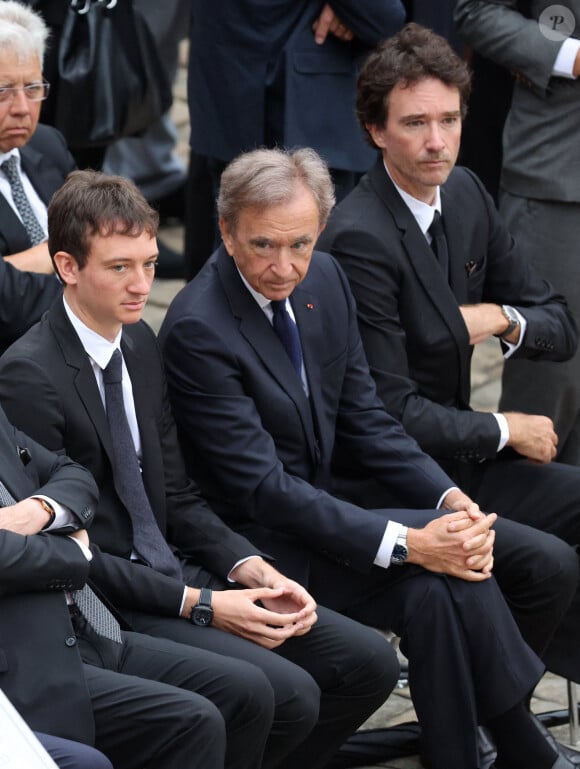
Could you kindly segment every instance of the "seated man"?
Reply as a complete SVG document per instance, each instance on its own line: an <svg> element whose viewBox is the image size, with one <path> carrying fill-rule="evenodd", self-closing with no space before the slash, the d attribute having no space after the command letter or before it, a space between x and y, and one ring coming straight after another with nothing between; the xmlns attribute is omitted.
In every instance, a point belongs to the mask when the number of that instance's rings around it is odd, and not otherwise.
<svg viewBox="0 0 580 769"><path fill-rule="evenodd" d="M18 2L7 0L0 5L0 350L4 349L38 319L60 293L60 286L53 272L48 251L46 229L47 205L53 192L58 189L74 165L63 138L54 128L38 125L41 105L50 87L43 81L42 66L47 29L41 17Z"/></svg>
<svg viewBox="0 0 580 769"><path fill-rule="evenodd" d="M256 691L274 714L262 766L320 767L358 726L385 700L396 682L398 667L392 647L378 634L331 611L317 607L305 589L276 570L248 540L230 530L208 506L186 474L167 394L162 362L153 332L140 320L155 273L158 215L129 180L88 171L75 171L54 196L49 207L49 245L64 286L64 297L6 353L2 363L2 396L13 420L49 448L63 451L90 469L99 486L100 500L91 539L100 547L93 560L92 577L137 631L187 644L220 681L216 652L233 677L259 672ZM246 766L249 737L242 731L228 736L227 759Z"/></svg>
<svg viewBox="0 0 580 769"><path fill-rule="evenodd" d="M228 679L228 666L216 665L213 671L199 664L193 649L132 632L122 632L115 618L86 585L90 567L89 538L84 527L91 522L97 503L97 488L89 472L66 457L48 451L11 426L0 409L0 452L2 457L0 491L0 687L32 729L95 746L123 769L203 769L228 766L224 758L226 737L243 732L245 760L240 757L235 765L258 769L271 722L259 696L246 688L261 681L254 676L241 682ZM219 703L223 696L234 710L228 724L212 700Z"/></svg>
<svg viewBox="0 0 580 769"><path fill-rule="evenodd" d="M507 356L537 360L563 361L573 353L578 339L575 322L562 296L532 270L501 222L491 199L473 173L455 166L470 83L468 69L442 38L416 25L410 25L369 57L359 78L357 97L359 119L369 139L381 150L381 157L351 195L334 210L318 245L336 256L346 272L357 304L359 326L370 369L385 407L441 466L482 508L552 533L575 546L580 543L580 468L553 463L558 439L549 417L511 412L500 414L477 412L470 409L470 363L473 346L495 335ZM580 682L580 592L544 658L551 670ZM435 217L445 223L441 237L429 229ZM438 244L443 243L446 264L442 264Z"/></svg>
<svg viewBox="0 0 580 769"><path fill-rule="evenodd" d="M275 555L288 572L305 583L321 601L370 625L394 629L410 662L410 687L422 729L427 761L435 769L477 769L476 725L485 722L493 732L503 768L566 766L542 740L522 702L531 689L529 653L492 574L495 523L497 530L496 564L510 605L525 635L539 652L547 643L570 599L577 580L576 553L558 539L482 512L388 415L380 403L362 351L353 300L346 279L331 257L312 250L335 199L327 168L313 150L258 150L238 157L223 173L218 207L224 243L192 283L180 292L170 307L160 333L176 417L189 466L221 515ZM385 500L395 494L401 501L395 509L366 509L333 494L331 462L336 448L341 448L354 468L371 476L385 489Z"/></svg>

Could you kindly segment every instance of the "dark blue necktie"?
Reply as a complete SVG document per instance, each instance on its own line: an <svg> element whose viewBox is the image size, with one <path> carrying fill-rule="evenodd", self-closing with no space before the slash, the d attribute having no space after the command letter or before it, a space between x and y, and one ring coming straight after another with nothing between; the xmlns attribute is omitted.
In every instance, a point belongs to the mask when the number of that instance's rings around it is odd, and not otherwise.
<svg viewBox="0 0 580 769"><path fill-rule="evenodd" d="M122 354L117 348L103 373L103 377L107 415L115 464L114 471L122 498L131 516L133 527L133 546L140 558L154 569L181 581L183 577L180 564L168 545L158 525L151 507L144 485L137 455L127 419L122 392ZM163 484L163 478L158 478L159 482Z"/></svg>
<svg viewBox="0 0 580 769"><path fill-rule="evenodd" d="M271 301L271 305L273 312L273 328L280 339L287 353L298 376L301 377L302 363L302 352L299 334L296 324L291 317L286 309L286 300Z"/></svg>
<svg viewBox="0 0 580 769"><path fill-rule="evenodd" d="M447 241L443 224L442 218L439 212L435 211L433 219L428 231L432 239L431 246L446 277L448 274L448 265L449 261Z"/></svg>

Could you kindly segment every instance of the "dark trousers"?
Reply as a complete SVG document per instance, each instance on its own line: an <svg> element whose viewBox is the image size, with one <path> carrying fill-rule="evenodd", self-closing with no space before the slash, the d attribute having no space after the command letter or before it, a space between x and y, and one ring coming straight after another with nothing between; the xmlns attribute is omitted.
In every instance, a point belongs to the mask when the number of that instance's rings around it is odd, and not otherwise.
<svg viewBox="0 0 580 769"><path fill-rule="evenodd" d="M195 649L198 654L215 653L225 661L229 660L262 672L269 683L274 700L273 722L264 757L263 768L280 767L309 769L323 766L352 732L383 703L394 687L398 674L398 664L392 647L375 631L319 606L317 623L308 634L285 642L273 652L241 638L211 627L200 628L182 619L131 613L129 617L134 627L141 632L172 639Z"/></svg>
<svg viewBox="0 0 580 769"><path fill-rule="evenodd" d="M98 636L78 618L75 627L94 715L96 747L107 755L113 763L126 769L208 769L260 767L273 713L272 690L264 674L257 668L169 641L135 633L123 633L123 644L116 644Z"/></svg>
<svg viewBox="0 0 580 769"><path fill-rule="evenodd" d="M575 548L580 544L580 468L558 462L540 466L518 457L509 450L505 450L494 460L475 465L460 463L446 469L479 504L482 508L556 536ZM550 586L547 581L560 562L561 568L569 572L571 579L578 566L577 556L570 546L567 553L559 541L539 535L538 550L535 556L526 537L528 553L519 548L519 528L511 539L511 545L502 538L500 556L496 561L495 573L502 588L507 564L513 571L514 559L518 560L517 569L524 560L535 559L538 576L533 590L537 592L542 574L545 582L544 601L550 600L549 593L553 592L553 602L560 604L562 596L556 594L558 579ZM580 590L577 578L574 597L553 638L541 655L550 670L580 683ZM523 595L519 606L515 607L525 638L533 637L541 620L531 595L527 598ZM503 556L506 546L512 549Z"/></svg>
<svg viewBox="0 0 580 769"><path fill-rule="evenodd" d="M34 733L45 749L60 769L113 769L112 765L108 759L101 753L94 748L87 745L66 739L40 733Z"/></svg>
<svg viewBox="0 0 580 769"><path fill-rule="evenodd" d="M478 584L432 573L413 565L386 569L374 568L368 575L356 573L319 559L311 563L311 590L321 600L341 608L346 614L375 627L390 628L401 637L401 647L409 660L409 682L414 705L421 725L425 754L432 769L476 769L478 765L477 726L505 712L529 694L543 673L543 664L523 640L494 578ZM348 573L352 588L347 602L336 587L341 571Z"/></svg>

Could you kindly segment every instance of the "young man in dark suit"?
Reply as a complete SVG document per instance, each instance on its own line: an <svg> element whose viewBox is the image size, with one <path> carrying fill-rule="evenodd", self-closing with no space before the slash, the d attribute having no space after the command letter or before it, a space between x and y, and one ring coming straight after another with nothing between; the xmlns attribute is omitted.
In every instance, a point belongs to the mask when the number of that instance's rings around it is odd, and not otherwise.
<svg viewBox="0 0 580 769"><path fill-rule="evenodd" d="M182 290L170 307L160 333L174 410L189 468L221 515L272 553L323 602L370 625L394 629L410 662L410 688L421 725L426 759L434 769L477 769L477 722L491 726L503 767L566 767L544 743L521 702L533 686L529 671L514 672L529 654L492 573L494 569L525 636L542 652L567 606L577 579L576 553L564 543L546 534L483 513L417 445L380 403L362 351L354 303L345 276L331 256L312 250L335 199L327 166L313 150L259 150L237 157L223 174L218 207L224 244L192 283ZM365 505L335 494L336 471L360 476Z"/></svg>
<svg viewBox="0 0 580 769"><path fill-rule="evenodd" d="M557 535L575 547L580 541L580 468L553 463L559 439L548 416L515 412L485 413L470 409L470 363L474 345L496 336L507 358L557 362L571 357L577 345L577 327L562 295L537 275L506 229L480 181L469 170L455 166L470 83L468 70L443 39L423 28L410 25L369 57L358 82L358 118L370 139L381 151L381 156L351 195L335 209L318 245L335 255L345 270L357 302L358 322L367 358L383 404L448 474L485 509ZM580 597L579 593L544 658L551 670L580 682L580 656L577 640L580 624ZM434 252L431 225L436 212L443 224L446 264Z"/></svg>
<svg viewBox="0 0 580 769"><path fill-rule="evenodd" d="M317 605L303 587L282 575L256 547L226 526L210 509L186 474L167 395L162 361L152 330L140 320L155 272L158 217L130 181L91 172L73 172L52 200L49 209L50 250L65 286L63 299L5 355L2 365L2 398L13 419L53 450L65 450L92 471L101 493L92 539L100 548L92 570L100 588L138 631L188 644L219 682L224 675L216 658L228 666L228 676L249 677L248 690L254 689L273 723L262 765L319 767L388 695L395 683L398 668L392 647L376 633ZM241 732L228 738L228 760L245 764L247 752L239 742L249 738ZM120 385L122 413L116 410L114 383ZM118 379L110 382L115 359L119 361Z"/></svg>

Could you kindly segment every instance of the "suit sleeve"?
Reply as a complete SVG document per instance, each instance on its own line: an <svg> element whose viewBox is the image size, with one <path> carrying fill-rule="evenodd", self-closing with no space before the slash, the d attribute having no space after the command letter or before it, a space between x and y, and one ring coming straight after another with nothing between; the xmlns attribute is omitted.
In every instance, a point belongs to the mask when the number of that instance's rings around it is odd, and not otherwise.
<svg viewBox="0 0 580 769"><path fill-rule="evenodd" d="M17 339L29 328L40 319L42 315L62 293L60 284L54 275L46 275L19 270L0 257L0 348L4 349Z"/></svg>
<svg viewBox="0 0 580 769"><path fill-rule="evenodd" d="M369 46L373 47L383 40L397 33L402 27L405 21L405 10L401 0L384 0L369 2L365 0L330 0L330 5L343 23L352 31L354 35Z"/></svg>
<svg viewBox="0 0 580 769"><path fill-rule="evenodd" d="M69 537L44 532L30 536L25 536L5 530L0 530L0 596L29 592L74 590L79 589L85 584L90 566L89 562L76 544Z"/></svg>
<svg viewBox="0 0 580 769"><path fill-rule="evenodd" d="M537 20L524 17L517 9L521 0L458 0L454 16L457 29L461 37L478 52L515 73L543 94L547 94L554 64L562 44L561 41L549 40L542 32Z"/></svg>

